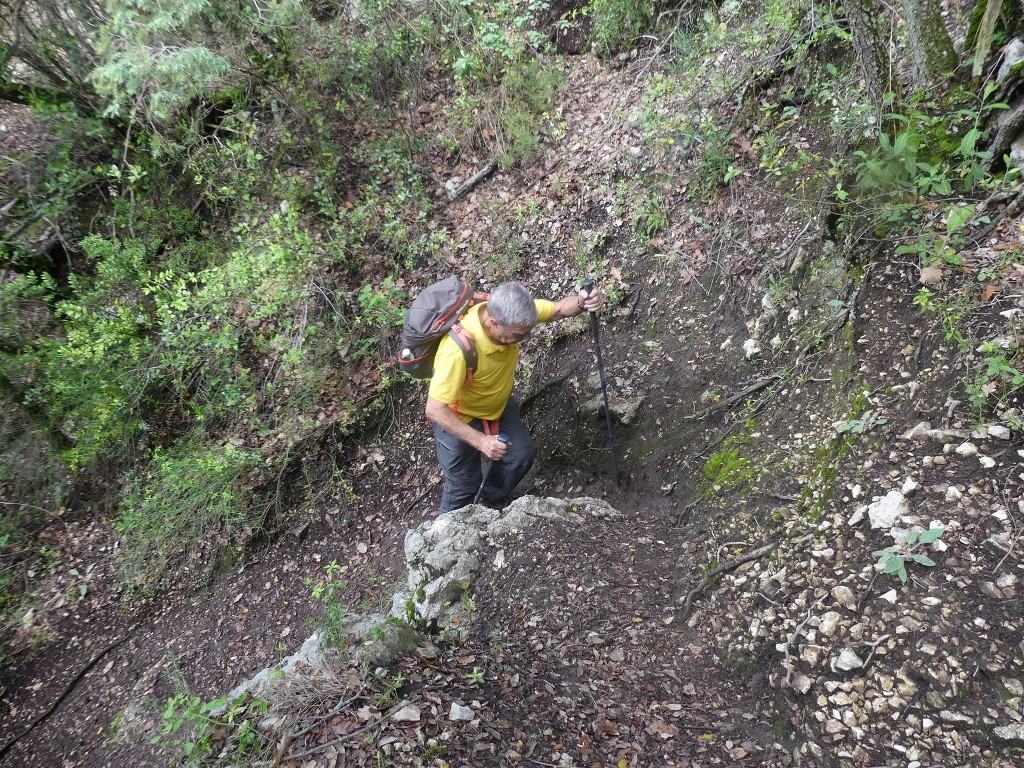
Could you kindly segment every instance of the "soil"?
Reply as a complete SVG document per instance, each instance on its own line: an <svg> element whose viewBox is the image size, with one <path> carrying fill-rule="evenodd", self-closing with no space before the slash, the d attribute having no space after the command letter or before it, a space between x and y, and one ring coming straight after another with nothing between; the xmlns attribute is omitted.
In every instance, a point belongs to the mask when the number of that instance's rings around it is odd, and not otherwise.
<svg viewBox="0 0 1024 768"><path fill-rule="evenodd" d="M855 298L854 324L801 354L805 339L792 331L780 350L747 359L740 349L765 288L754 275L763 254L772 254L781 272L789 267L800 230L776 188L749 175L705 205L688 198L685 177L665 194L672 224L655 245L630 258L626 275L606 279L619 293L618 305L603 317L599 336L610 389L617 398L644 397L637 420L613 427L621 478L615 478L604 418L582 415L580 406L595 393L593 343L584 319L552 328L523 351L525 413L539 447L538 462L518 493L603 499L624 515L570 532L543 524L501 544L507 560L501 572L487 564L473 592L475 619L467 642L439 644L437 658L409 655L396 660L384 676L403 675L396 696L420 702L427 725L421 734L397 724L349 754L349 765L376 765L382 749L392 763L414 762L399 746L445 734L443 760L449 765L787 766L802 737L790 719L770 714L787 710L780 690L767 684L768 665L754 653L739 663L723 647L722 632L737 619L714 586L696 596L697 621L676 621L680 605L711 561L723 562L753 544L728 536L739 520L773 538L773 516L794 507L809 466L787 462L787 441L849 416L848 401L861 388L875 394L890 423L836 462L830 510L843 509L843 489L855 481L877 485L905 459L889 450L901 432L924 418L955 421L959 363L934 326L912 305L917 276L908 264L869 270ZM308 585L337 561L349 609L363 614L389 607L394 584L404 579L403 539L407 530L434 516L441 491L420 388L410 385L396 393L390 422L345 458L354 498L327 497L305 519L212 576L200 590L169 590L144 599L127 598L115 586L116 533L105 521L55 520L39 539L58 555L32 626L32 644L1 672L0 684L0 766L154 766L168 762L167 742L148 743L162 729L159 708L182 685L204 699L216 697L297 649L322 616ZM556 298L570 291L577 272L569 232L607 233L609 262L627 238L618 214L590 192L657 162L630 149L641 146L636 126L610 117L616 108L636 103L643 62L611 73L587 58L569 74L565 136L533 166L499 171L477 192L444 211L448 225L486 228L487 199L538 199L549 193L561 212L557 234L543 215L525 226L552 246L516 274L538 293ZM761 425L751 440L768 460L755 483L708 498L704 465L750 418ZM359 731L354 707L322 717L303 743ZM977 615L996 627L1020 617L1016 598L978 604ZM361 692L355 703L371 709L381 681L352 668L340 673ZM925 384L912 400L887 393L905 365ZM1014 498L1017 437L997 457L1007 479L998 490ZM459 729L444 721L453 702L471 707L478 717ZM152 705L133 729L118 726L118 715L142 700ZM338 765L338 751L325 750L285 765ZM986 481L976 465L957 465L954 485ZM770 379L787 361L801 370L777 388ZM443 172L464 178L480 157ZM1017 757L1008 752L989 764L1010 766ZM655 255L672 248L681 255L672 262ZM704 229L689 215L699 208Z"/></svg>

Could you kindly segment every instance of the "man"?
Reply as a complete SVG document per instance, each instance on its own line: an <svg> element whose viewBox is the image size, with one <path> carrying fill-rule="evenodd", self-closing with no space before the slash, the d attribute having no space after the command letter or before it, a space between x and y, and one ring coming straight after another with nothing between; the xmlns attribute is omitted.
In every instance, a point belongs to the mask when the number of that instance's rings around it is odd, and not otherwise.
<svg viewBox="0 0 1024 768"><path fill-rule="evenodd" d="M444 471L444 484L440 508L443 513L472 503L482 481L480 454L493 462L480 498L488 504L499 505L507 502L513 490L532 466L536 449L521 417L518 401L511 396L520 343L530 338L534 325L598 310L604 303L604 293L600 289L569 296L557 302L535 299L522 284L509 282L496 287L486 303L474 305L461 320L461 324L475 339L478 355L477 369L468 380L465 355L448 335L442 339L434 361L434 372L428 392L426 415L432 421L438 459ZM502 432L510 439L507 443L497 439Z"/></svg>

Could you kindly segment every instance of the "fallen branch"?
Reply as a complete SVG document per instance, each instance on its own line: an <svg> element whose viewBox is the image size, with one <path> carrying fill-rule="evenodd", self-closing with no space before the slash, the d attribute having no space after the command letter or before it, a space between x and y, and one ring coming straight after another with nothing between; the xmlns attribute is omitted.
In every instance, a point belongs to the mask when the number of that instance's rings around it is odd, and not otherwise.
<svg viewBox="0 0 1024 768"><path fill-rule="evenodd" d="M815 609L821 605L825 598L823 596L810 606L803 620L796 626L791 634L781 648L784 654L784 659L782 663L783 668L786 669L786 676L785 680L788 685L792 685L792 678L794 671L794 667L790 659L790 649L794 642L810 619L813 616Z"/></svg>
<svg viewBox="0 0 1024 768"><path fill-rule="evenodd" d="M758 380L737 393L693 416L685 416L683 420L702 420L708 416L721 410L727 409L736 403L745 400L752 394L761 390L776 382L786 377L784 373L778 372Z"/></svg>
<svg viewBox="0 0 1024 768"><path fill-rule="evenodd" d="M483 168L471 177L454 192L449 194L446 202L437 205L430 211L430 215L437 213L464 196L495 171L498 165L498 160L492 158Z"/></svg>
<svg viewBox="0 0 1024 768"><path fill-rule="evenodd" d="M414 507L440 482L435 478L432 482L428 483L425 489L409 504L403 509L403 514L407 513Z"/></svg>
<svg viewBox="0 0 1024 768"><path fill-rule="evenodd" d="M1017 190L1016 194L1013 198L999 213L992 217L990 222L981 230L973 235L970 240L972 246L977 247L989 236L1004 219L1016 216L1024 206L1024 185Z"/></svg>
<svg viewBox="0 0 1024 768"><path fill-rule="evenodd" d="M283 758L283 762L298 760L303 759L322 751L330 747L352 740L356 737L361 735L372 727L382 724L384 720L383 718L368 723L364 726L344 735L339 737L315 746L298 753L290 754Z"/></svg>
<svg viewBox="0 0 1024 768"><path fill-rule="evenodd" d="M773 542L742 555L718 566L706 573L699 583L688 592L683 608L676 615L676 620L684 620L689 616L694 598L707 587L711 579L720 574L734 569L743 564L758 559L778 547L778 542Z"/></svg>

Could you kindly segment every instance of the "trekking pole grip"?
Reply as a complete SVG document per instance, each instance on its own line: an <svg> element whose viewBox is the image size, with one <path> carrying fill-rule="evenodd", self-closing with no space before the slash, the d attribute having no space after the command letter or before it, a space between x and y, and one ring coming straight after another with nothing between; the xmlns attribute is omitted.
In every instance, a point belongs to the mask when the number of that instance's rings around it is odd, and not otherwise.
<svg viewBox="0 0 1024 768"><path fill-rule="evenodd" d="M581 288L588 297L591 294L596 284L595 280L589 278L582 281Z"/></svg>

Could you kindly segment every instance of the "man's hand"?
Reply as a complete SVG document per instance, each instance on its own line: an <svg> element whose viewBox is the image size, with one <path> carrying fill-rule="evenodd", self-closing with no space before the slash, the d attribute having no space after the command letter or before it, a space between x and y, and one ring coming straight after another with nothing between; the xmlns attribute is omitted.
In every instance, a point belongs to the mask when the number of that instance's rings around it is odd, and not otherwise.
<svg viewBox="0 0 1024 768"><path fill-rule="evenodd" d="M581 289L578 295L581 309L588 312L594 312L600 309L603 305L606 297L604 291L599 287L595 286L589 294L585 290Z"/></svg>
<svg viewBox="0 0 1024 768"><path fill-rule="evenodd" d="M589 294L582 289L576 294L572 294L556 302L556 312L552 320L577 316L585 312L594 312L598 310L605 304L606 294L600 287L594 286Z"/></svg>
<svg viewBox="0 0 1024 768"><path fill-rule="evenodd" d="M493 461L501 461L506 453L512 442L499 440L497 436L490 436L484 435L479 448L480 452L489 459Z"/></svg>
<svg viewBox="0 0 1024 768"><path fill-rule="evenodd" d="M426 407L426 414L428 418L443 429L474 448L491 460L502 460L512 442L504 443L495 436L485 435L466 424L452 411L448 405L428 396Z"/></svg>

